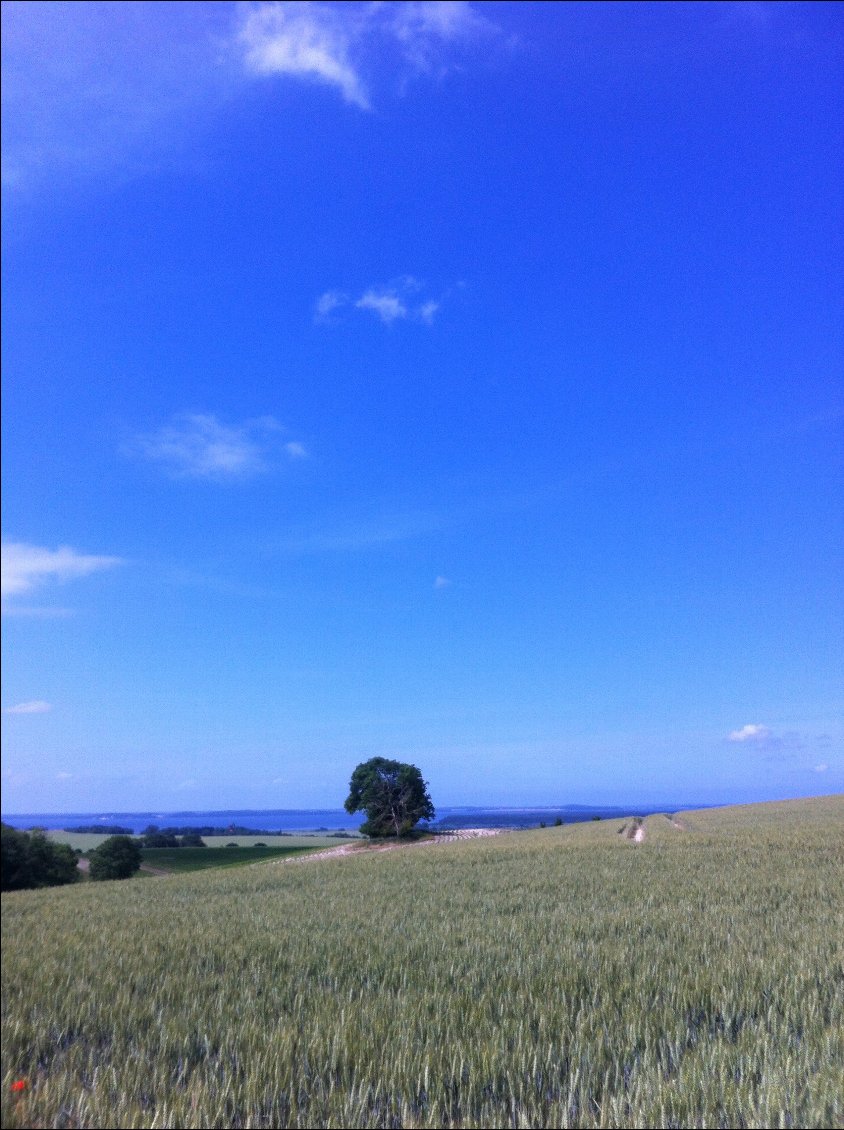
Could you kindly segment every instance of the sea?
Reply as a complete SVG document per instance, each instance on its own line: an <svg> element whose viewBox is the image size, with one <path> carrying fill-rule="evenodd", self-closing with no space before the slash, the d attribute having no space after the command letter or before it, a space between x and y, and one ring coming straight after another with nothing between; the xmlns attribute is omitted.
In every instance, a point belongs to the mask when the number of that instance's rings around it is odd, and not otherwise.
<svg viewBox="0 0 844 1130"><path fill-rule="evenodd" d="M351 815L342 809L275 809L271 810L229 810L183 811L35 813L2 814L2 822L19 829L42 828L46 830L121 826L138 835L152 825L159 827L211 827L229 830L243 828L266 834L356 831L366 817L360 813ZM627 816L645 816L654 811L673 812L689 806L673 806L657 808L568 805L570 806L522 808L438 807L436 818L427 825L432 831L467 828L527 829L553 824L560 819L564 824Z"/></svg>

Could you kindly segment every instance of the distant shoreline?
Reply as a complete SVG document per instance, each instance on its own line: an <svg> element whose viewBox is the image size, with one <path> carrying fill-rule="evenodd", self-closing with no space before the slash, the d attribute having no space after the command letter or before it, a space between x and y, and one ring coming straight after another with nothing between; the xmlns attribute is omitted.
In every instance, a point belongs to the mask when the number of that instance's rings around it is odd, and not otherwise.
<svg viewBox="0 0 844 1130"><path fill-rule="evenodd" d="M2 821L22 830L37 827L50 831L64 831L83 826L93 829L97 825L120 825L131 829L133 834L139 834L152 824L160 828L177 827L253 828L257 834L357 831L363 818L359 815L351 816L342 809L313 809L219 810L178 811L27 813L2 815ZM672 812L711 806L677 804L666 806L600 806L574 805L519 807L442 806L430 826L434 830L459 830L466 827L485 828L528 828L557 822L578 823L590 820L632 816L646 816L656 812Z"/></svg>

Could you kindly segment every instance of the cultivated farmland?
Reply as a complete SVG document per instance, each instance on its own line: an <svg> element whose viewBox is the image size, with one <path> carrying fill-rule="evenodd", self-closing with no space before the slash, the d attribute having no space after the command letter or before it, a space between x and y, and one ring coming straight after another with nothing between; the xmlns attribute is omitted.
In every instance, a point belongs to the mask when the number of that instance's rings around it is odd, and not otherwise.
<svg viewBox="0 0 844 1130"><path fill-rule="evenodd" d="M841 1126L844 1115L844 797L647 818L637 843L614 821L315 861L274 862L145 882L106 883L3 895L3 1125L11 1127L262 1127Z"/></svg>

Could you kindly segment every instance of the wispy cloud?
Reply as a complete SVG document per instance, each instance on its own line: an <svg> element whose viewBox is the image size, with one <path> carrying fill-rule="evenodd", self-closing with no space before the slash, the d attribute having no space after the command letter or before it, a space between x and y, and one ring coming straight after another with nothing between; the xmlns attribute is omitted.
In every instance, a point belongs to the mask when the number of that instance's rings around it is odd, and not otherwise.
<svg viewBox="0 0 844 1130"><path fill-rule="evenodd" d="M52 581L65 582L122 564L120 557L83 554L65 545L54 550L17 542L7 542L2 544L2 582L0 586L4 600L24 594Z"/></svg>
<svg viewBox="0 0 844 1130"><path fill-rule="evenodd" d="M350 301L349 296L343 292L337 291L327 291L317 301L315 305L315 320L320 321L325 321L330 320L333 313Z"/></svg>
<svg viewBox="0 0 844 1130"><path fill-rule="evenodd" d="M134 177L177 158L242 88L271 76L322 85L362 112L372 109L371 88L376 81L400 90L417 75L437 80L460 64L475 41L503 40L491 18L468 2L332 3L281 0L277 2L227 4L43 3L3 3L3 112L2 155L3 183L14 199L28 198L36 190L80 180L92 185L116 177ZM194 147L190 161L201 160Z"/></svg>
<svg viewBox="0 0 844 1130"><path fill-rule="evenodd" d="M828 762L821 762L813 767L813 772L820 774L827 772L829 768Z"/></svg>
<svg viewBox="0 0 844 1130"><path fill-rule="evenodd" d="M246 67L254 73L261 75L281 74L337 87L345 100L365 110L370 108L369 96L350 56L354 43L360 39L363 27L358 10L351 10L345 14L330 5L304 2L286 3L262 3L247 9L240 32Z"/></svg>
<svg viewBox="0 0 844 1130"><path fill-rule="evenodd" d="M337 321L342 312L361 311L374 315L383 325L390 325L397 321L407 320L430 325L441 307L445 297L434 298L427 296L425 284L410 275L405 275L389 283L369 286L357 299L340 290L329 290L319 297L315 305L315 322L326 322Z"/></svg>
<svg viewBox="0 0 844 1130"><path fill-rule="evenodd" d="M496 26L465 0L409 0L405 3L388 5L389 31L401 45L405 59L418 72L443 72L449 69L444 49L450 46L486 37L498 31Z"/></svg>
<svg viewBox="0 0 844 1130"><path fill-rule="evenodd" d="M220 104L233 83L243 84L241 65L221 66L219 42L233 36L232 17L224 5L57 3L3 3L3 184L17 196L76 177L93 182L107 173L126 176L159 164L166 154L197 134L201 122Z"/></svg>
<svg viewBox="0 0 844 1130"><path fill-rule="evenodd" d="M450 587L452 583L450 579L442 575L438 575L435 579L434 584L434 588L438 590Z"/></svg>
<svg viewBox="0 0 844 1130"><path fill-rule="evenodd" d="M61 619L70 617L74 615L74 610L70 608L57 606L36 606L17 604L7 604L3 602L2 612L4 616L9 617L45 619Z"/></svg>
<svg viewBox="0 0 844 1130"><path fill-rule="evenodd" d="M494 22L468 2L336 3L313 2L215 3L31 3L2 4L2 181L12 200L29 199L36 190L49 192L77 181L90 184L147 173L189 151L192 164L201 159L192 143L243 88L273 75L324 86L360 111L372 110L371 85L380 80L399 90L417 75L437 80L455 68L477 41L503 40Z"/></svg>
<svg viewBox="0 0 844 1130"><path fill-rule="evenodd" d="M285 429L272 417L263 417L235 426L223 425L214 414L184 414L154 432L138 436L127 448L128 452L162 465L172 477L209 480L221 482L247 479L268 471L270 467L272 439ZM307 453L303 444L297 441L288 441L282 445L286 458L293 460L303 459Z"/></svg>
<svg viewBox="0 0 844 1130"><path fill-rule="evenodd" d="M444 521L442 516L431 512L417 511L415 512L393 513L368 518L362 517L352 523L348 522L331 529L323 529L286 540L281 548L284 552L298 554L376 550L395 543L426 536L442 528Z"/></svg>
<svg viewBox="0 0 844 1130"><path fill-rule="evenodd" d="M728 735L728 741L735 743L740 743L763 744L770 741L773 736L771 729L767 725L758 724L748 724L739 729L731 731Z"/></svg>
<svg viewBox="0 0 844 1130"><path fill-rule="evenodd" d="M16 704L5 709L3 713L22 715L47 713L52 710L52 704L43 700L34 700Z"/></svg>
<svg viewBox="0 0 844 1130"><path fill-rule="evenodd" d="M247 71L258 76L281 75L333 87L348 103L366 111L373 107L369 86L386 59L393 71L397 70L400 86L415 74L441 77L452 69L454 50L498 32L495 24L465 0L407 0L400 4L375 2L361 5L306 2L299 0L281 0L245 6L238 38Z"/></svg>

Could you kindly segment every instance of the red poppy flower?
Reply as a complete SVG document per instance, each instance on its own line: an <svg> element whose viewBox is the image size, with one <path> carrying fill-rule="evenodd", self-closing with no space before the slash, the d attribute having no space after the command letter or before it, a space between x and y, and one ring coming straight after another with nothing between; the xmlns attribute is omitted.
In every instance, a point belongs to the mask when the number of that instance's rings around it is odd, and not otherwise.
<svg viewBox="0 0 844 1130"><path fill-rule="evenodd" d="M27 1086L27 1079L18 1079L11 1084L11 1092L21 1092L25 1090Z"/></svg>

